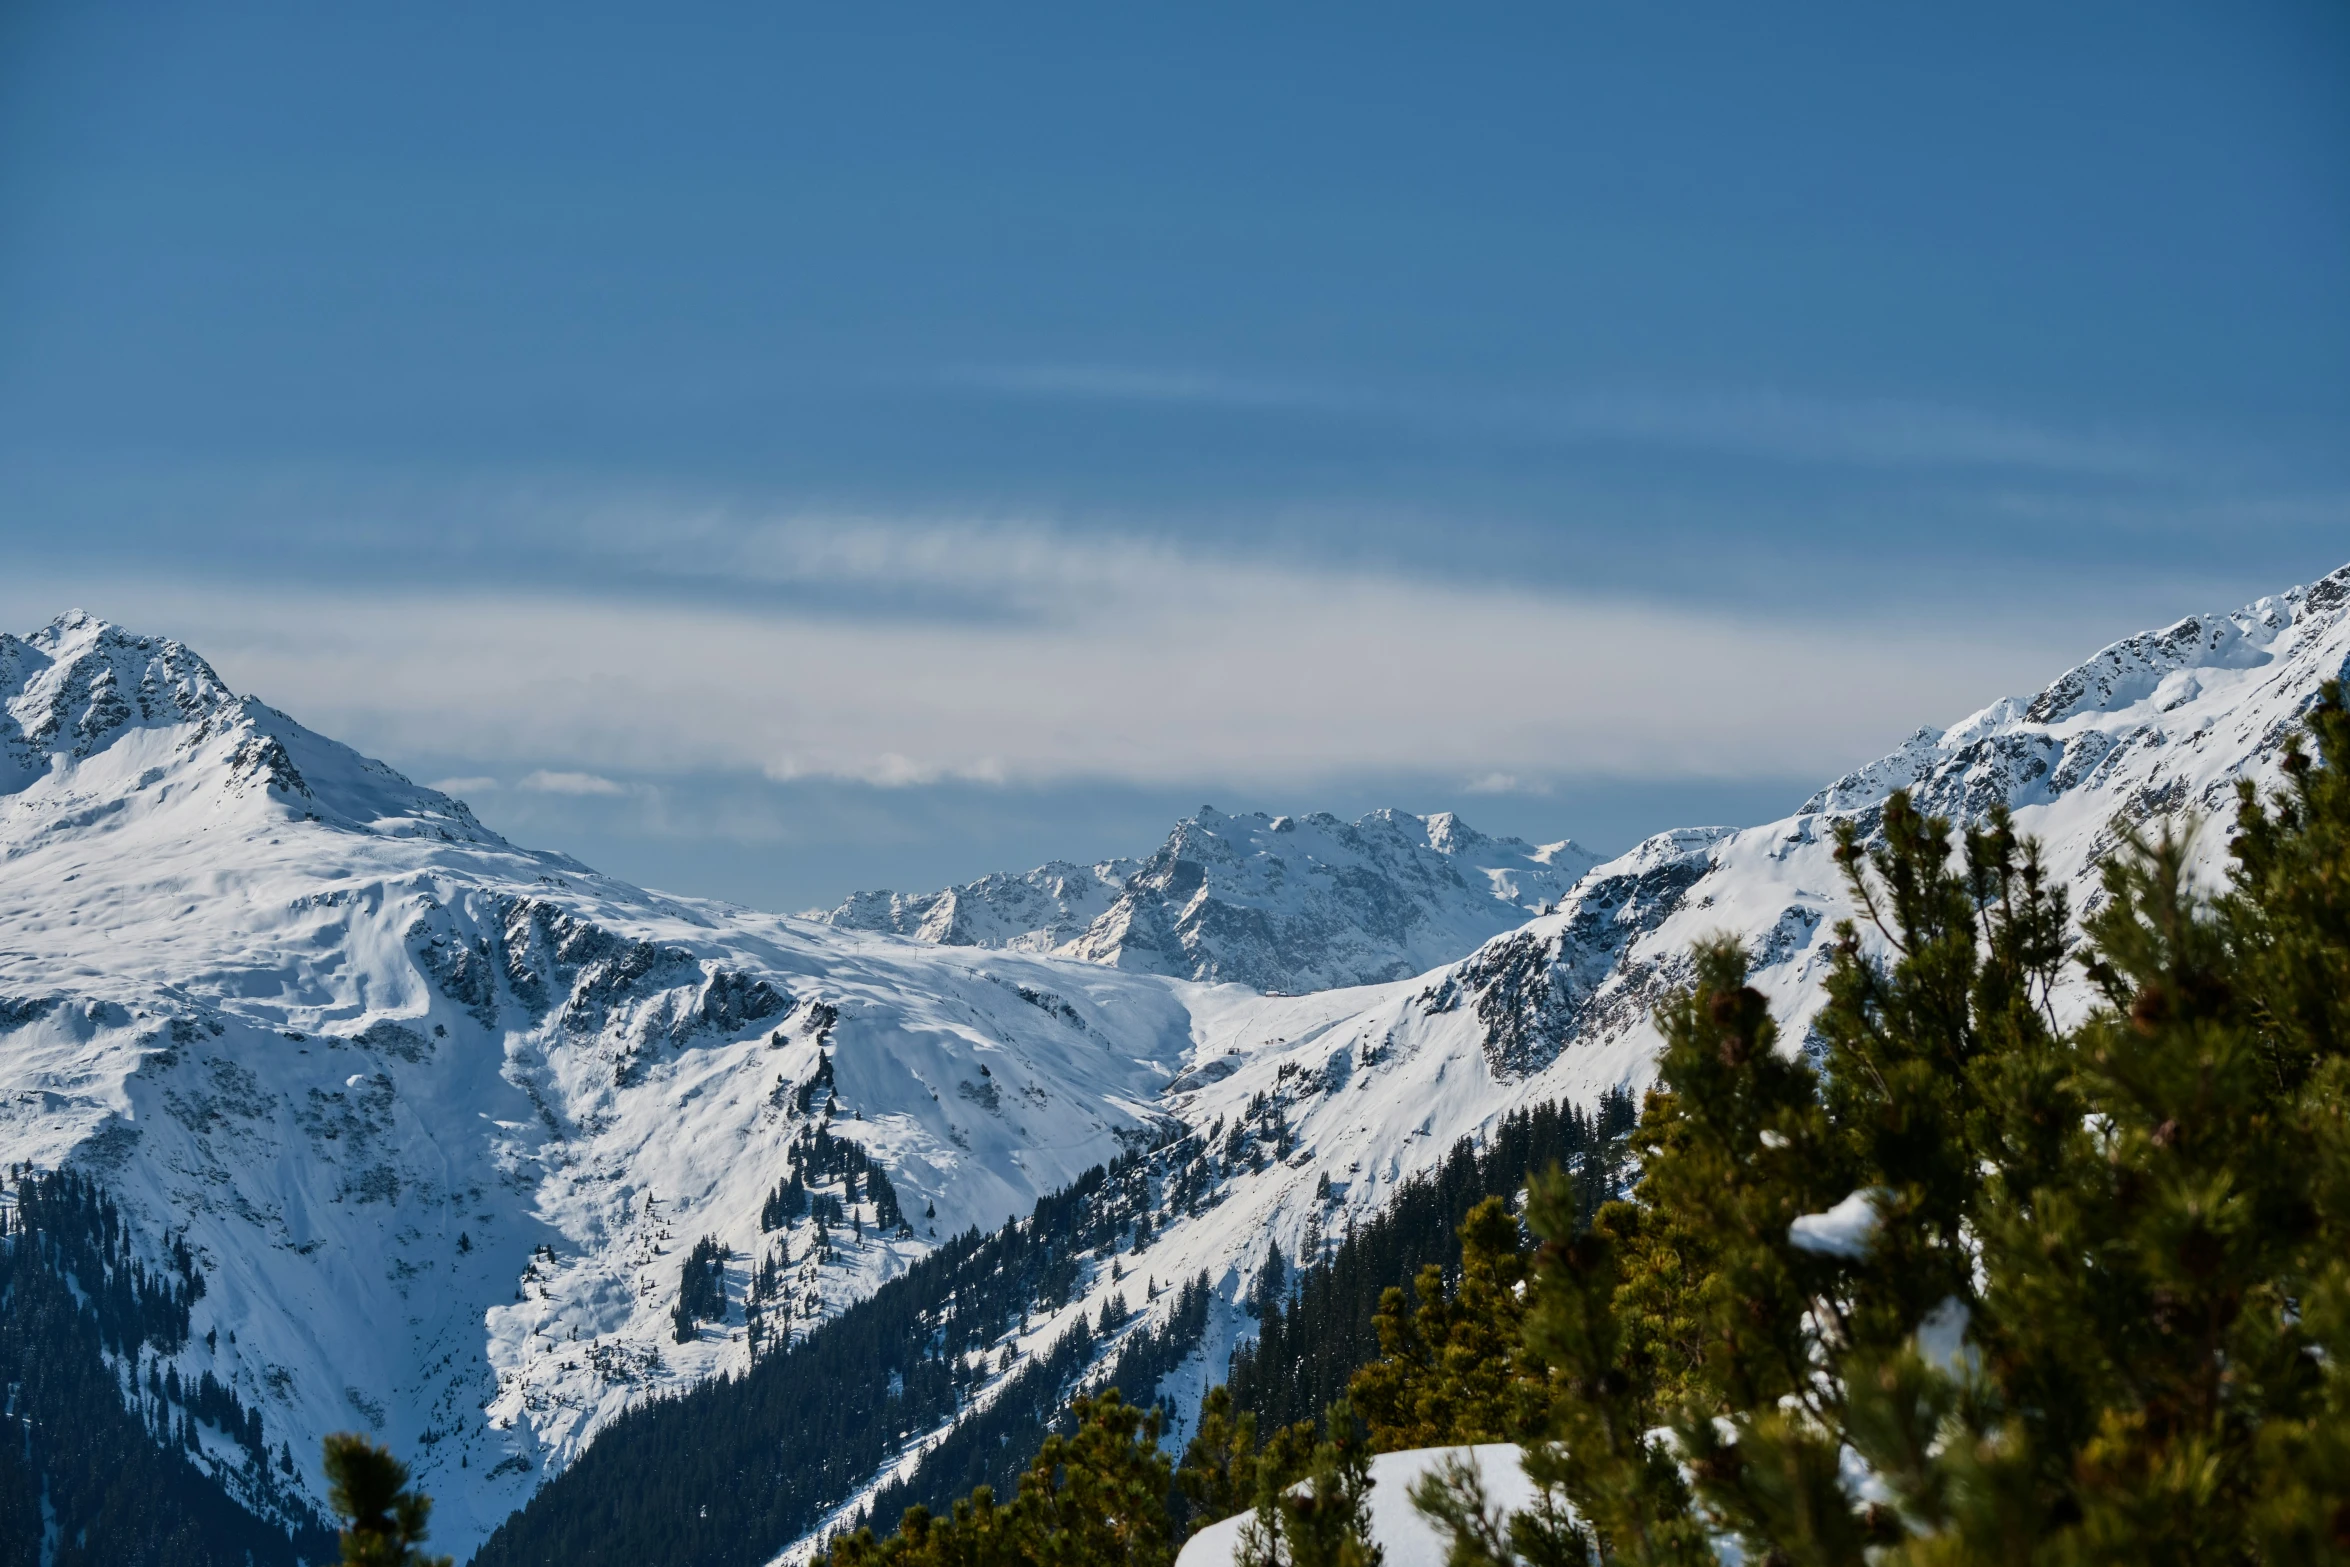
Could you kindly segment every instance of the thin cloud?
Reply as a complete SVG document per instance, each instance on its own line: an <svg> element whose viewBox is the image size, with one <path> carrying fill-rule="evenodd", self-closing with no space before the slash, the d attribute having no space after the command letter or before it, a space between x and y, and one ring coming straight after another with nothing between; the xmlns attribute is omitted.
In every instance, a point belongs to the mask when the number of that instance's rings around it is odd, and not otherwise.
<svg viewBox="0 0 2350 1567"><path fill-rule="evenodd" d="M1898 399L1833 399L1764 390L1668 393L1605 389L1552 398L1497 398L1399 388L1345 387L1204 371L1092 365L961 367L939 377L945 384L1005 395L1354 418L1548 443L1595 443L1663 447L1786 462L1893 468L1978 468L2049 472L2114 479L2152 479L2180 472L2180 455L2162 441L2120 432L2064 428L1983 410Z"/></svg>
<svg viewBox="0 0 2350 1567"><path fill-rule="evenodd" d="M2027 619L1991 635L1978 608L1893 624L1845 618L1731 616L1633 600L1170 552L1124 541L1079 541L1040 530L897 528L860 522L854 539L825 540L812 524L776 555L792 570L962 575L1030 606L1020 618L973 623L572 596L335 595L313 592L267 616L237 591L120 585L96 612L197 645L234 684L374 753L468 757L526 794L609 797L646 785L627 781L703 772L847 780L890 789L954 779L1037 784L1092 779L1153 785L1209 777L1276 788L1352 777L1445 774L1482 784L1572 776L1824 776L1885 751L1919 723L1948 722L2003 694L2037 688L2100 639ZM445 678L454 651L473 673L461 684Z"/></svg>
<svg viewBox="0 0 2350 1567"><path fill-rule="evenodd" d="M537 770L521 779L518 786L523 791L571 796L619 796L630 792L627 785L592 773L576 771Z"/></svg>
<svg viewBox="0 0 2350 1567"><path fill-rule="evenodd" d="M1513 773L1489 772L1469 780L1462 787L1464 793L1474 795L1544 794L1549 792L1546 785L1522 779Z"/></svg>
<svg viewBox="0 0 2350 1567"><path fill-rule="evenodd" d="M494 792L500 788L499 779L489 776L466 776L443 779L432 783L428 787L449 795L466 796Z"/></svg>

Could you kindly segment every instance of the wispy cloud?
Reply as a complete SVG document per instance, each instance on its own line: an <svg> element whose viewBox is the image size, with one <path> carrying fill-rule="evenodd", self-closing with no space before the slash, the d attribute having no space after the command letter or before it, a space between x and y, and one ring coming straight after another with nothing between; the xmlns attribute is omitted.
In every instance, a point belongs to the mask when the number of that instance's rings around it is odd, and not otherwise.
<svg viewBox="0 0 2350 1567"><path fill-rule="evenodd" d="M942 372L938 378L945 384L1010 394L1122 402L1205 405L1225 408L1374 412L1390 406L1380 400L1307 383L1291 383L1203 371L1142 368L1092 364L961 366Z"/></svg>
<svg viewBox="0 0 2350 1567"><path fill-rule="evenodd" d="M648 779L704 770L900 787L947 780L1301 783L1354 776L1443 775L1523 790L1566 775L1825 775L1881 751L1920 722L1949 721L2001 694L2033 687L2091 648L2038 622L1986 638L1978 608L1898 623L1724 615L1634 600L1169 550L1128 540L1084 541L1036 528L863 523L782 527L747 547L785 580L953 581L1025 606L1004 620L843 617L815 611L573 596L356 594L259 595L118 582L93 607L113 619L187 638L235 684L375 752L463 757L526 794L613 797Z"/></svg>
<svg viewBox="0 0 2350 1567"><path fill-rule="evenodd" d="M494 792L500 788L500 780L490 776L463 776L443 779L430 783L428 787L450 795L469 796Z"/></svg>
<svg viewBox="0 0 2350 1567"><path fill-rule="evenodd" d="M519 781L518 788L530 792L572 796L620 796L629 792L628 785L589 772L548 770L532 771Z"/></svg>
<svg viewBox="0 0 2350 1567"><path fill-rule="evenodd" d="M1620 444L1718 453L1773 461L1887 468L1973 468L2036 471L2108 478L2151 478L2180 471L2181 454L2156 437L2112 430L2070 428L1990 411L1900 399L1837 399L1766 389L1718 391L1588 390L1550 397L1499 397L1433 388L1345 386L1206 371L1074 364L956 368L940 376L943 383L1004 395L1353 418L1536 442Z"/></svg>
<svg viewBox="0 0 2350 1567"><path fill-rule="evenodd" d="M1502 772L1488 772L1471 779L1462 786L1463 792L1472 795L1504 795L1526 793L1540 794L1549 792L1547 784L1539 780L1525 780L1514 774Z"/></svg>

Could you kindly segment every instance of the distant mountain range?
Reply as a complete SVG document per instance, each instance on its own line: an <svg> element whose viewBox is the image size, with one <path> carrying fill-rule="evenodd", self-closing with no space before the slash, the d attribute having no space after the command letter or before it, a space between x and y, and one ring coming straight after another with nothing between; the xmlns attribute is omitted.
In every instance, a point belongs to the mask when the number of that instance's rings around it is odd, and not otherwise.
<svg viewBox="0 0 2350 1567"><path fill-rule="evenodd" d="M464 807L228 688L194 651L76 614L0 644L0 1160L87 1175L120 1212L111 1243L151 1278L201 1278L185 1328L106 1364L128 1406L245 1508L276 1518L323 1499L318 1437L357 1425L399 1448L437 1499L436 1548L466 1554L627 1406L751 1364L751 1308L770 1344L836 1314L962 1231L992 1232L1122 1153L1157 1150L1121 1178L1121 1229L959 1374L975 1410L1083 1317L1094 1368L1137 1333L1172 1327L1176 1281L1208 1276L1212 1303L1159 1390L1181 1426L1251 1323L1242 1308L1270 1241L1287 1251L1381 1208L1399 1184L1516 1107L1647 1081L1656 1043L1649 1015L1705 934L1740 937L1788 1037L1803 1037L1846 898L1831 853L1838 818L1869 829L1893 788L1967 820L2008 804L2081 908L2118 833L2168 812L2224 816L2238 779L2264 780L2322 681L2350 667L2350 567L2310 586L2116 643L2032 695L2001 701L1834 781L1781 822L1665 833L1612 860L1472 835L1451 817L1194 817L1147 860L993 878L915 900L867 894L814 921L653 894L498 837ZM839 1518L945 1436L960 1413L857 1474L809 1477ZM257 1445L191 1390L209 1384L260 1421ZM718 1304L681 1318L693 1267Z"/></svg>
<svg viewBox="0 0 2350 1567"><path fill-rule="evenodd" d="M935 893L907 896L885 891L857 893L821 917L837 928L884 932L949 946L976 946L1045 953L1140 972L1244 984L1267 993L1293 994L1406 978L1445 962L1554 905L1599 859L1569 840L1537 847L1516 838L1487 838L1448 812L1422 817L1387 808L1347 823L1325 812L1305 816L1229 815L1205 807L1180 823L1149 859L1112 859L1089 866L1054 861L1022 875L996 874Z"/></svg>

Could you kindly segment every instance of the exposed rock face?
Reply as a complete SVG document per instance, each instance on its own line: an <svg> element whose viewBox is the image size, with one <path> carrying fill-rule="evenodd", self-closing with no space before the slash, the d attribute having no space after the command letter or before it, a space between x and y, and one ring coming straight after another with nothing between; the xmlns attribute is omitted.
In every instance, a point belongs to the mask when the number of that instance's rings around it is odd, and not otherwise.
<svg viewBox="0 0 2350 1567"><path fill-rule="evenodd" d="M837 927L902 935L941 945L993 947L1011 950L1053 951L1082 936L1089 926L1114 905L1141 861L1113 858L1090 866L1055 860L1022 875L994 873L964 885L929 894L903 895L888 891L856 893L822 918Z"/></svg>
<svg viewBox="0 0 2350 1567"><path fill-rule="evenodd" d="M938 943L1041 951L1120 968L1203 980L1239 982L1268 993L1288 994L1407 978L1449 961L1558 901L1597 858L1569 841L1543 846L1480 834L1446 812L1424 818L1386 809L1349 823L1323 812L1305 817L1231 816L1204 806L1145 861L1111 860L1087 868L1057 861L1022 876L997 875L928 896L859 893L824 916L835 927L883 931Z"/></svg>
<svg viewBox="0 0 2350 1567"><path fill-rule="evenodd" d="M1677 912L1686 893L1713 868L1712 846L1732 835L1730 829L1681 829L1649 839L1629 854L1588 874L1558 909L1555 928L1530 926L1490 942L1452 969L1424 994L1430 1015L1469 1003L1480 1026L1480 1044L1491 1070L1504 1079L1522 1078L1549 1066L1571 1038L1608 1032L1643 1018L1679 971L1678 963L1625 967L1626 950Z"/></svg>

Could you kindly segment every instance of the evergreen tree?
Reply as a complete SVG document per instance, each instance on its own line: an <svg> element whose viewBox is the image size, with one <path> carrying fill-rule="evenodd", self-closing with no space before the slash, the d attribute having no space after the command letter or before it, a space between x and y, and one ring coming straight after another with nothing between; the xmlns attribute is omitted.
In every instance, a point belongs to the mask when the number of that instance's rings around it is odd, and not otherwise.
<svg viewBox="0 0 2350 1567"><path fill-rule="evenodd" d="M1351 1406L1367 1423L1369 1440L1379 1452L1447 1444L1539 1439L1548 1416L1548 1368L1523 1345L1521 1288L1528 1277L1530 1257L1514 1217L1498 1196L1479 1202L1459 1228L1464 1257L1457 1288L1448 1289L1440 1266L1427 1264L1416 1281L1417 1311L1410 1309L1403 1288L1390 1287L1383 1298L1377 1321L1383 1358L1357 1372L1350 1383Z"/></svg>
<svg viewBox="0 0 2350 1567"><path fill-rule="evenodd" d="M1316 1418L1334 1399L1349 1395L1352 1374L1381 1356L1379 1312L1387 1290L1402 1282L1409 1292L1432 1263L1446 1279L1458 1274L1464 1254L1459 1228L1473 1207L1489 1196L1513 1196L1554 1165L1563 1167L1576 1203L1576 1227L1619 1189L1626 1136L1638 1114L1627 1093L1604 1092L1592 1115L1563 1100L1511 1112L1489 1126L1481 1144L1463 1136L1436 1168L1405 1181L1379 1210L1358 1223L1350 1220L1339 1243L1322 1263L1298 1268L1292 1301L1261 1316L1257 1340L1236 1350L1229 1370L1232 1398L1267 1427Z"/></svg>
<svg viewBox="0 0 2350 1567"><path fill-rule="evenodd" d="M1838 837L1854 900L1886 956L1843 925L1812 1062L1784 1049L1735 946L1700 948L1693 987L1659 1012L1666 1045L1638 1133L1640 1185L1578 1237L1563 1182L1542 1182L1532 1219L1545 1236L1525 1338L1553 1371L1552 1437L1526 1463L1549 1501L1502 1526L1462 1482L1430 1487L1423 1503L1453 1528L1455 1563L1712 1562L1712 1535L1734 1536L1749 1559L1812 1563L2300 1562L2350 1557L2350 723L2332 685L2310 714L2319 757L2289 750L2282 796L2240 799L2231 887L2216 900L2196 891L2189 828L2124 836L2083 932L2099 1006L2078 1028L2058 1028L2051 995L2065 963L2066 909L2029 844L1997 813L1962 838L1894 795L1870 844L1848 823Z"/></svg>
<svg viewBox="0 0 2350 1567"><path fill-rule="evenodd" d="M691 1342L697 1336L699 1323L706 1321L723 1322L726 1312L724 1269L731 1251L714 1237L704 1236L696 1242L683 1265L678 1300L671 1313L674 1339L680 1343Z"/></svg>
<svg viewBox="0 0 2350 1567"><path fill-rule="evenodd" d="M1235 1515L1254 1504L1257 1493L1257 1417L1253 1412L1236 1411L1230 1387L1219 1384L1205 1396L1197 1428L1175 1477L1193 1519L1208 1523Z"/></svg>
<svg viewBox="0 0 2350 1567"><path fill-rule="evenodd" d="M1281 1431L1255 1465L1257 1496L1254 1515L1242 1531L1235 1557L1238 1567L1381 1567L1384 1552L1371 1537L1369 1511L1371 1441L1343 1398L1326 1412L1323 1435L1318 1441L1311 1423L1301 1423Z"/></svg>
<svg viewBox="0 0 2350 1567"><path fill-rule="evenodd" d="M1285 1299L1288 1274L1288 1266L1277 1241L1269 1241L1264 1258L1250 1292L1247 1308L1252 1316L1265 1317L1277 1310Z"/></svg>
<svg viewBox="0 0 2350 1567"><path fill-rule="evenodd" d="M1172 1472L1158 1445L1160 1414L1126 1405L1115 1387L1094 1398L1079 1398L1071 1407L1074 1431L1052 1433L1020 1479L1013 1502L998 1508L991 1488L982 1485L941 1519L919 1504L905 1511L899 1529L886 1540L877 1540L869 1527L833 1540L832 1567L1009 1567L1013 1564L1051 1564L1055 1567L1169 1567L1174 1540L1165 1505Z"/></svg>
<svg viewBox="0 0 2350 1567"><path fill-rule="evenodd" d="M387 1450L354 1433L337 1433L324 1438L324 1469L330 1485L329 1504L344 1523L340 1536L342 1567L452 1567L451 1558L427 1556L422 1550L432 1504L430 1498L409 1488L409 1470Z"/></svg>
<svg viewBox="0 0 2350 1567"><path fill-rule="evenodd" d="M129 1219L87 1173L19 1171L14 1204L0 1209L0 1376L8 1385L7 1418L0 1420L0 1563L76 1567L135 1562L167 1567L290 1567L331 1554L334 1539L274 1467L263 1464L258 1411L248 1410L210 1371L183 1375L172 1362L190 1342L189 1304L203 1296L202 1275L181 1238L162 1237L158 1266L147 1265ZM202 1423L247 1446L253 1462L238 1479L244 1505L233 1499L215 1471L225 1466L190 1449ZM166 1372L184 1403L165 1399Z"/></svg>
<svg viewBox="0 0 2350 1567"><path fill-rule="evenodd" d="M1165 1502L1171 1487L1171 1466L1157 1446L1162 1414L1125 1405L1116 1387L1095 1398L1077 1400L1071 1410L1077 1426L1075 1435L1050 1435L1022 1481L1015 1504L1033 1521L1036 1561L1125 1564L1129 1567L1166 1567L1174 1554Z"/></svg>

